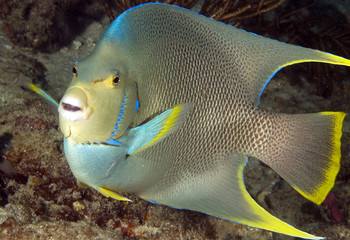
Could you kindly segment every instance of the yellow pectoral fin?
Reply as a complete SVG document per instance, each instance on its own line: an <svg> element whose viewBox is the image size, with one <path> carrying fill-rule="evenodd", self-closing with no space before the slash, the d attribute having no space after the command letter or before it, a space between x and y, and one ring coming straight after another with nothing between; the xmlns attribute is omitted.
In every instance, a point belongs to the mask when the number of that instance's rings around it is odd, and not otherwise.
<svg viewBox="0 0 350 240"><path fill-rule="evenodd" d="M138 127L131 129L129 133L128 146L130 146L127 153L130 155L134 155L158 143L164 139L172 133L180 128L187 117L189 112L192 108L192 104L181 104L173 107L165 111L148 122Z"/></svg>
<svg viewBox="0 0 350 240"><path fill-rule="evenodd" d="M97 190L104 195L104 196L113 198L120 201L126 201L131 202L133 201L125 197L121 196L115 192L102 187L98 187Z"/></svg>

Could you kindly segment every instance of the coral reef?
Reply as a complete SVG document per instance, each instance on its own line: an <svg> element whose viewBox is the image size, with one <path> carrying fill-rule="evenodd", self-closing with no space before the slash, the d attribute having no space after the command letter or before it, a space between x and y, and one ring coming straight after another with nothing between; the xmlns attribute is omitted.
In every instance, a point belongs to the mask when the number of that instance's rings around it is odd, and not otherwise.
<svg viewBox="0 0 350 240"><path fill-rule="evenodd" d="M82 31L86 25L101 17L103 13L103 9L98 1L88 1L76 0L72 1L66 0L50 0L46 1L24 0L0 0L0 16L2 20L2 29L13 43L17 45L43 51L48 51L57 50L58 48L71 42L74 37ZM88 14L89 18L86 17Z"/></svg>
<svg viewBox="0 0 350 240"><path fill-rule="evenodd" d="M201 8L200 13L207 16L220 21L227 23L248 19L259 16L276 8L282 4L287 0L246 0L242 1L234 0L236 1L224 0L206 0Z"/></svg>
<svg viewBox="0 0 350 240"><path fill-rule="evenodd" d="M114 5L120 10L124 11L129 8L143 3L154 2L160 2L177 5L189 9L199 2L203 2L200 9L199 13L217 20L228 23L237 20L248 19L262 14L270 11L276 8L287 0L233 0L235 1L227 0L206 0L202 1L196 0L189 0L185 1L173 0L153 1L149 0L108 0L106 4L106 11L111 21L115 18L112 9Z"/></svg>
<svg viewBox="0 0 350 240"><path fill-rule="evenodd" d="M329 52L349 58L350 54L350 27L347 16L336 7L336 5L331 3L323 4L313 1L288 1L280 8L276 8L265 16L261 16L240 21L236 25L249 31L290 43ZM341 79L350 74L350 70L335 71L333 66L319 63L317 64L305 64L300 67L298 66L288 69L290 75L298 76L291 79L293 84L302 83L304 79L314 84L313 92L326 98L331 96L335 84L342 84Z"/></svg>

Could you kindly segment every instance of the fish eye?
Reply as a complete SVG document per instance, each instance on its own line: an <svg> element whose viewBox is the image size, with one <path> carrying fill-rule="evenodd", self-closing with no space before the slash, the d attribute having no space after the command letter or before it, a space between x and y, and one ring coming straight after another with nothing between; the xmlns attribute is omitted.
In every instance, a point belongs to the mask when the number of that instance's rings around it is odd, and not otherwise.
<svg viewBox="0 0 350 240"><path fill-rule="evenodd" d="M114 74L110 75L105 81L105 83L106 83L108 87L113 88L117 87L118 83L119 85L120 79L119 75L117 71L114 71Z"/></svg>
<svg viewBox="0 0 350 240"><path fill-rule="evenodd" d="M119 77L117 74L113 79L113 84L116 85L119 83Z"/></svg>
<svg viewBox="0 0 350 240"><path fill-rule="evenodd" d="M72 73L73 71L73 75L75 78L78 74L77 75L77 70L76 66L73 66Z"/></svg>

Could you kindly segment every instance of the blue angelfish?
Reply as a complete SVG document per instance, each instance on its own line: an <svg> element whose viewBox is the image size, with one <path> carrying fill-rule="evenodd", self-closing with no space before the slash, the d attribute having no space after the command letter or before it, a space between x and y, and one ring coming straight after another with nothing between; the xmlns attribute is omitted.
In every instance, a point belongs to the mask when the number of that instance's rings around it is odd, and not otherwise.
<svg viewBox="0 0 350 240"><path fill-rule="evenodd" d="M327 53L280 42L237 29L182 8L165 4L146 4L131 9L123 13L108 27L93 52L86 58L76 63L73 68L73 79L59 105L60 128L64 135L64 150L71 169L78 181L99 191L104 195L128 201L117 192L132 192L144 199L173 207L202 212L225 219L284 234L309 239L322 239L297 229L271 215L256 203L246 190L243 180L243 170L248 156L257 158L268 165L290 183L295 190L314 203L321 204L333 186L340 167L342 126L345 112L327 112L293 115L267 112L257 108L263 90L274 74L283 67L304 62L319 62L350 66L350 60Z"/></svg>

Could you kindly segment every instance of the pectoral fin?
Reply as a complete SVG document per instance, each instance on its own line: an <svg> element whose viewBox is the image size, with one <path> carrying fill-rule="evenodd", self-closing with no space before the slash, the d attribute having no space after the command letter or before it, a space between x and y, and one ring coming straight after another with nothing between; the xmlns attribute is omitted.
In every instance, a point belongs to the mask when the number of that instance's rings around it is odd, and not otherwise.
<svg viewBox="0 0 350 240"><path fill-rule="evenodd" d="M154 145L158 143L170 134L180 128L187 117L189 113L192 108L192 104L181 104L173 107L165 111L148 122L142 125L135 128L131 129L128 135L127 145L131 147L128 150L127 154L134 155L144 150L149 147Z"/></svg>
<svg viewBox="0 0 350 240"><path fill-rule="evenodd" d="M97 190L104 195L104 196L113 198L120 201L127 201L131 202L133 201L125 197L121 196L115 192L102 187L98 187Z"/></svg>

